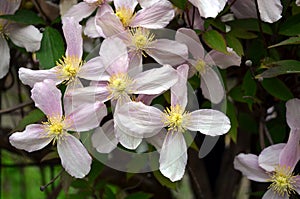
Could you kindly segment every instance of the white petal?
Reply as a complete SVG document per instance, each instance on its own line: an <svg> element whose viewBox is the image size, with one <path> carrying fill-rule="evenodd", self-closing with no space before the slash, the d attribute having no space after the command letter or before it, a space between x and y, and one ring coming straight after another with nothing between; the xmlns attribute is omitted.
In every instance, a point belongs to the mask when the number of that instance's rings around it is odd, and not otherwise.
<svg viewBox="0 0 300 199"><path fill-rule="evenodd" d="M241 57L236 54L231 48L227 48L227 50L229 53L230 54L225 54L215 50L211 50L206 56L211 58L207 60L211 60L213 61L212 65L216 65L220 67L221 69L225 69L229 67L230 66L240 66L241 62Z"/></svg>
<svg viewBox="0 0 300 199"><path fill-rule="evenodd" d="M0 79L2 78L8 73L9 69L10 56L10 52L9 47L6 41L3 37L0 37L0 53L1 57L0 68Z"/></svg>
<svg viewBox="0 0 300 199"><path fill-rule="evenodd" d="M268 147L263 150L258 157L258 163L260 167L269 172L275 171L275 167L279 165L279 156L285 145L286 144L276 144Z"/></svg>
<svg viewBox="0 0 300 199"><path fill-rule="evenodd" d="M125 132L117 126L115 124L115 130L116 136L119 141L121 145L128 149L134 150L135 149L141 144L142 140L142 138L138 138L133 136L131 136Z"/></svg>
<svg viewBox="0 0 300 199"><path fill-rule="evenodd" d="M69 9L65 15L63 15L63 18L68 17L73 17L75 21L76 21L80 22L82 19L87 17L93 13L96 10L97 6L90 4L89 4L85 2L81 2L73 6Z"/></svg>
<svg viewBox="0 0 300 199"><path fill-rule="evenodd" d="M44 126L39 124L33 124L26 126L26 129L22 132L16 132L12 134L9 138L9 140L12 146L16 147L16 148L25 150L29 152L35 151L43 148L49 144L53 138L51 137L46 137Z"/></svg>
<svg viewBox="0 0 300 199"><path fill-rule="evenodd" d="M289 199L289 197L287 196L281 196L279 195L271 189L269 189L269 191L268 189L264 195L263 195L262 199Z"/></svg>
<svg viewBox="0 0 300 199"><path fill-rule="evenodd" d="M158 152L160 152L164 142L165 138L167 134L167 131L164 127L159 133L151 137L147 138L146 137L146 141L154 146Z"/></svg>
<svg viewBox="0 0 300 199"><path fill-rule="evenodd" d="M219 111L210 109L204 109L200 110L197 110L190 113L190 117L186 123L186 128L192 131L198 131L206 135L214 136L221 135L222 135L228 132L231 127L229 118L223 113Z"/></svg>
<svg viewBox="0 0 300 199"><path fill-rule="evenodd" d="M92 38L105 37L104 33L103 33L101 28L97 25L95 17L90 17L92 18L89 18L84 29L84 34L89 37Z"/></svg>
<svg viewBox="0 0 300 199"><path fill-rule="evenodd" d="M0 3L0 13L3 14L14 14L19 7L21 2L23 1L19 0L13 0L15 1L7 0L1 0Z"/></svg>
<svg viewBox="0 0 300 199"><path fill-rule="evenodd" d="M102 60L99 56L90 60L82 66L81 70L78 72L78 76L85 79L89 80L98 81L105 79L109 79L109 76L105 70L104 63L103 65Z"/></svg>
<svg viewBox="0 0 300 199"><path fill-rule="evenodd" d="M172 106L179 104L184 110L187 104L187 80L189 68L190 67L186 64L183 65L179 66L177 69L178 76L178 80L176 84L171 87L171 105L174 105Z"/></svg>
<svg viewBox="0 0 300 199"><path fill-rule="evenodd" d="M114 130L114 125L113 120L109 120L101 127L97 127L94 131L91 137L92 144L95 149L100 153L109 153L114 149L117 147L118 141L115 135Z"/></svg>
<svg viewBox="0 0 300 199"><path fill-rule="evenodd" d="M114 0L114 5L116 9L117 10L122 8L126 8L128 9L133 13L138 3L137 0Z"/></svg>
<svg viewBox="0 0 300 199"><path fill-rule="evenodd" d="M282 16L281 15L283 7L282 8L281 1L279 0L267 0L269 1L263 0L258 0L258 5L261 18L263 21L271 23L278 21Z"/></svg>
<svg viewBox="0 0 300 199"><path fill-rule="evenodd" d="M133 89L135 90L134 93L137 94L159 94L167 90L172 86L178 81L178 76L176 70L174 69L169 65L168 65L161 66L163 67L148 70L139 74L134 79L135 83Z"/></svg>
<svg viewBox="0 0 300 199"><path fill-rule="evenodd" d="M9 33L9 37L15 45L25 48L27 51L32 52L39 50L40 48L42 38L42 34L40 33L38 29L31 25L27 26L22 25L18 24L10 24L8 29Z"/></svg>
<svg viewBox="0 0 300 199"><path fill-rule="evenodd" d="M245 175L248 179L259 182L267 182L270 177L267 173L267 172L262 169L258 164L258 156L251 154L240 154L236 156L234 160L234 168L237 170L241 171L243 175Z"/></svg>
<svg viewBox="0 0 300 199"><path fill-rule="evenodd" d="M70 98L71 98L72 103L77 104L88 103L92 103L97 101L104 102L109 100L110 98L109 96L110 94L106 87L106 86L97 87L93 86L89 86L87 87L76 89L71 92L67 93L68 94L64 96Z"/></svg>
<svg viewBox="0 0 300 199"><path fill-rule="evenodd" d="M92 159L86 149L80 141L72 135L68 134L69 135L64 136L64 138L59 140L57 144L57 147L58 153L60 157L62 165L67 172L72 176L76 178L82 178L88 174L90 170L91 166Z"/></svg>
<svg viewBox="0 0 300 199"><path fill-rule="evenodd" d="M196 7L197 7L201 16L206 18L211 17L215 18L218 14L218 13L222 11L226 4L227 0L188 0Z"/></svg>
<svg viewBox="0 0 300 199"><path fill-rule="evenodd" d="M256 0L249 0L247 1L236 1L230 8L233 13L234 13L235 17L240 18L238 19L251 18L257 18L256 8L255 1Z"/></svg>
<svg viewBox="0 0 300 199"><path fill-rule="evenodd" d="M100 27L104 34L106 38L109 37L116 35L125 31L123 25L120 20L115 14L110 12L106 12L106 13L101 16L101 17L96 18L96 25Z"/></svg>
<svg viewBox="0 0 300 199"><path fill-rule="evenodd" d="M163 175L170 179L172 182L180 180L183 176L185 171L185 167L187 162L187 148L185 140L182 134L177 132L173 132L175 133L168 133L164 141L162 148L160 152L160 157L159 162L160 164L159 169Z"/></svg>
<svg viewBox="0 0 300 199"><path fill-rule="evenodd" d="M60 90L56 87L55 82L47 79L42 82L40 82L36 83L31 91L31 97L35 103L35 106L39 108L41 110L49 117L55 116L56 117L61 117L62 115L62 108L61 99L62 95Z"/></svg>
<svg viewBox="0 0 300 199"><path fill-rule="evenodd" d="M300 129L300 99L295 98L288 101L287 100L286 107L286 114L287 122L290 128L296 128Z"/></svg>

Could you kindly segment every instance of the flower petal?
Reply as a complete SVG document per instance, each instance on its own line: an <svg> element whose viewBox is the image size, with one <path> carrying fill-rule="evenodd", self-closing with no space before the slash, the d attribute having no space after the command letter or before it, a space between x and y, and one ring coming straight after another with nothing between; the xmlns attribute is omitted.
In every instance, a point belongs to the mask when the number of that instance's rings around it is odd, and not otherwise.
<svg viewBox="0 0 300 199"><path fill-rule="evenodd" d="M117 10L122 8L126 8L128 9L133 13L138 3L137 0L114 0L114 5L116 9Z"/></svg>
<svg viewBox="0 0 300 199"><path fill-rule="evenodd" d="M3 37L0 37L0 49L1 59L2 57L0 64L0 79L2 78L8 73L9 69L10 56L10 52L9 47L6 41Z"/></svg>
<svg viewBox="0 0 300 199"><path fill-rule="evenodd" d="M221 81L221 77L209 66L206 66L205 71L206 72L201 73L201 87L202 93L205 98L210 100L211 102L216 104L221 102L225 95L225 93L223 85Z"/></svg>
<svg viewBox="0 0 300 199"><path fill-rule="evenodd" d="M276 144L268 147L263 150L258 157L258 163L260 167L269 172L275 171L275 167L278 166L279 162L279 155L283 149L285 145L286 144Z"/></svg>
<svg viewBox="0 0 300 199"><path fill-rule="evenodd" d="M179 104L184 110L187 104L187 80L189 68L190 67L186 64L182 65L177 68L178 77L178 80L176 84L171 87L171 105L174 106L178 104Z"/></svg>
<svg viewBox="0 0 300 199"><path fill-rule="evenodd" d="M114 118L115 124L124 132L129 135L141 138L144 137L149 137L154 135L158 133L164 126L161 118L162 112L158 109L154 107L145 105L140 102L131 102L123 104L115 113Z"/></svg>
<svg viewBox="0 0 300 199"><path fill-rule="evenodd" d="M116 136L119 141L121 145L128 149L134 150L135 149L141 144L142 140L142 138L135 137L128 134L127 133L127 132L122 131L122 129L115 125L115 130Z"/></svg>
<svg viewBox="0 0 300 199"><path fill-rule="evenodd" d="M176 41L174 41L166 39L157 39L149 45L146 51L148 55L155 59L158 63L163 65L165 64L169 64L173 66L178 65L186 61L188 57L188 51L187 46L183 44Z"/></svg>
<svg viewBox="0 0 300 199"><path fill-rule="evenodd" d="M238 19L253 18L257 18L256 7L255 2L254 0L250 0L248 1L235 1L230 8L233 13L234 13L235 17L240 18Z"/></svg>
<svg viewBox="0 0 300 199"><path fill-rule="evenodd" d="M254 181L261 182L267 182L270 177L269 176L266 171L263 170L258 164L258 156L257 156L253 154L246 154L240 153L242 154L237 155L234 160L234 167L235 169L240 171L245 176L249 179Z"/></svg>
<svg viewBox="0 0 300 199"><path fill-rule="evenodd" d="M42 38L42 34L40 33L38 29L31 25L27 26L19 24L13 23L9 25L8 31L9 37L15 45L25 48L26 50L30 52L34 52L40 49L41 42Z"/></svg>
<svg viewBox="0 0 300 199"><path fill-rule="evenodd" d="M296 128L300 129L300 99L295 98L288 101L287 100L286 107L286 114L287 122L290 128L292 129Z"/></svg>
<svg viewBox="0 0 300 199"><path fill-rule="evenodd" d="M106 38L116 35L125 31L125 29L119 18L113 13L111 12L107 12L101 16L96 18L96 25L98 25L101 29Z"/></svg>
<svg viewBox="0 0 300 199"><path fill-rule="evenodd" d="M108 80L110 76L109 76L105 70L104 63L103 65L102 60L99 56L90 60L84 64L78 74L79 77L89 80L98 81L105 79L107 79Z"/></svg>
<svg viewBox="0 0 300 199"><path fill-rule="evenodd" d="M69 17L73 17L75 21L81 22L80 21L84 18L85 18L89 16L96 10L97 6L95 5L89 4L85 2L81 2L73 6L69 9L65 15L63 15L63 18Z"/></svg>
<svg viewBox="0 0 300 199"><path fill-rule="evenodd" d="M53 138L51 137L46 137L44 126L40 124L33 124L26 126L26 129L22 132L16 132L12 134L9 138L9 143L10 141L11 145L19 149L22 149L27 151L30 152L42 149L46 146L51 142Z"/></svg>
<svg viewBox="0 0 300 199"><path fill-rule="evenodd" d="M287 196L281 196L279 195L271 189L270 189L266 191L262 198L263 199L289 199L289 196L285 195Z"/></svg>
<svg viewBox="0 0 300 199"><path fill-rule="evenodd" d="M79 58L81 59L83 51L83 47L82 30L82 26L72 17L67 17L62 19L64 20L62 21L63 25L62 27L64 34L65 39L67 44L66 55L67 56L69 56Z"/></svg>
<svg viewBox="0 0 300 199"><path fill-rule="evenodd" d="M236 54L233 50L233 49L227 47L227 50L229 54L225 54L215 50L211 50L205 57L209 57L208 61L207 59L208 64L211 64L208 62L213 61L212 65L216 65L220 67L221 69L225 69L229 67L230 66L240 66L241 62L241 57Z"/></svg>
<svg viewBox="0 0 300 199"><path fill-rule="evenodd" d="M115 135L114 130L114 125L113 120L109 120L101 127L97 127L94 131L91 137L92 144L95 149L100 153L109 153L114 149L117 147L118 141Z"/></svg>
<svg viewBox="0 0 300 199"><path fill-rule="evenodd" d="M269 1L261 0L257 0L261 19L266 22L272 23L277 21L282 17L281 15L283 7L282 8L281 1L279 0L267 0Z"/></svg>
<svg viewBox="0 0 300 199"><path fill-rule="evenodd" d="M158 152L160 152L162 147L167 134L167 131L164 127L160 132L155 135L148 138L146 138L146 141L155 147Z"/></svg>
<svg viewBox="0 0 300 199"><path fill-rule="evenodd" d="M188 0L196 7L197 7L201 16L206 18L210 17L215 18L218 14L218 13L222 11L226 4L227 0Z"/></svg>
<svg viewBox="0 0 300 199"><path fill-rule="evenodd" d="M62 95L60 90L56 87L55 82L47 79L42 82L40 82L36 83L31 91L31 97L35 103L35 106L39 108L41 110L49 117L53 117L53 116L57 117L61 117L62 115L62 108L61 99Z"/></svg>
<svg viewBox="0 0 300 199"><path fill-rule="evenodd" d="M134 94L159 94L167 90L172 86L178 81L178 76L176 70L175 70L169 65L165 65L159 68L156 68L145 71L137 75L134 79L135 82L133 90L134 90Z"/></svg>
<svg viewBox="0 0 300 199"><path fill-rule="evenodd" d="M70 124L67 129L73 131L81 132L83 131L87 131L95 128L99 126L101 121L103 117L107 115L107 110L105 104L101 102L97 102L95 103L83 104L79 107L75 107L73 111L68 115L66 115L66 119L68 124Z"/></svg>
<svg viewBox="0 0 300 199"><path fill-rule="evenodd" d="M183 176L184 174L187 161L187 148L185 140L182 134L182 133L175 132L173 133L169 133L167 134L160 152L160 157L159 162L160 164L159 169L163 175L170 179L172 182L180 180Z"/></svg>
<svg viewBox="0 0 300 199"><path fill-rule="evenodd" d="M200 110L197 110L190 113L190 117L186 123L186 128L192 131L198 131L206 135L214 136L221 135L222 135L228 132L231 127L229 118L223 113L219 111L210 109L204 109Z"/></svg>
<svg viewBox="0 0 300 199"><path fill-rule="evenodd" d="M56 83L56 85L60 84L63 81L60 77L59 79L59 75L55 67L48 70L33 70L25 68L21 67L18 72L19 74L19 78L24 85L28 85L31 87L33 87L35 83L40 82L41 82L46 79L50 79Z"/></svg>
<svg viewBox="0 0 300 199"><path fill-rule="evenodd" d="M67 172L72 176L76 178L82 178L88 174L90 170L91 166L92 159L86 149L80 141L72 135L68 133L64 138L59 140L57 146L58 153L60 157L62 165Z"/></svg>
<svg viewBox="0 0 300 199"><path fill-rule="evenodd" d="M14 14L19 7L21 2L23 1L21 0L13 0L15 1L7 0L1 0L0 3L0 11L1 15L6 14L6 15L10 14Z"/></svg>

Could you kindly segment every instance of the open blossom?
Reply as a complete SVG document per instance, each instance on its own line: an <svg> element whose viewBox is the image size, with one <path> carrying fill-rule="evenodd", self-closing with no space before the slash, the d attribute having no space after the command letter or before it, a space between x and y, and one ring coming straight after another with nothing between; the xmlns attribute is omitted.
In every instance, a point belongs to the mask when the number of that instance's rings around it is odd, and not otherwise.
<svg viewBox="0 0 300 199"><path fill-rule="evenodd" d="M294 162L300 159L291 159L287 161L280 161L286 154L283 150L286 144L275 144L277 145L272 145L264 149L259 156L252 154L244 154L242 153L235 157L234 164L234 168L242 172L248 179L259 182L269 182L271 183L267 191L262 198L265 199L288 199L291 194L296 193L300 193L300 176L293 173L293 170L295 166Z"/></svg>
<svg viewBox="0 0 300 199"><path fill-rule="evenodd" d="M78 77L90 80L98 80L98 78L102 73L101 69L103 68L101 62L97 57L88 61L87 63L84 63L82 59L83 50L82 45L83 45L82 36L82 27L72 18L65 18L63 22L63 30L67 45L65 56L61 59L56 62L56 66L48 70L33 70L25 68L19 68L19 77L23 84L28 85L32 87L34 83L43 81L45 79L49 79L53 80L56 84L65 83L69 84L71 83L74 85L79 83Z"/></svg>
<svg viewBox="0 0 300 199"><path fill-rule="evenodd" d="M282 16L281 15L283 7L280 0L267 0L269 1L263 0L259 0L257 1L261 20L263 21L271 23L278 21ZM237 0L239 1L235 1L231 7L231 10L237 18L257 18L257 14L256 9L255 0L251 0L243 1ZM232 2L234 1L232 0L228 0Z"/></svg>
<svg viewBox="0 0 300 199"><path fill-rule="evenodd" d="M61 94L60 90L56 88L55 82L51 80L45 80L42 82L36 83L32 90L32 98L35 103L35 106L42 110L47 115L47 122L43 122L42 124L31 124L26 127L25 131L13 133L9 138L10 143L16 148L23 149L29 152L35 151L43 148L49 144L50 142L57 143L57 149L62 165L69 174L77 178L83 178L89 172L92 159L83 145L77 138L67 131L74 131L78 132L87 131L97 127L104 116L107 114L105 105L99 102L92 104L83 104L70 112L66 107L63 114L61 99ZM64 104L65 107L69 105Z"/></svg>
<svg viewBox="0 0 300 199"><path fill-rule="evenodd" d="M218 14L219 13L223 10L228 0L188 0L197 8L198 8L200 15L201 16L206 18L211 17L215 18Z"/></svg>
<svg viewBox="0 0 300 199"><path fill-rule="evenodd" d="M33 52L39 50L41 41L42 39L42 35L37 28L31 25L24 25L20 24L4 19L0 19L0 54L1 58L0 67L0 79L4 77L8 72L9 68L10 56L10 52L9 47L6 40L8 38L16 45L25 48L29 52ZM22 0L0 0L0 15L10 15L14 14L19 7Z"/></svg>
<svg viewBox="0 0 300 199"><path fill-rule="evenodd" d="M182 28L177 31L175 36L176 40L187 45L189 51L192 55L192 59L189 60L189 63L193 66L193 70L199 72L201 79L201 86L202 92L205 98L209 99L212 103L219 103L223 99L225 94L221 79L216 72L212 67L216 65L222 69L226 69L227 67L235 65L239 66L241 63L241 59L231 48L227 48L229 54L226 54L213 50L206 54L197 34L191 29Z"/></svg>
<svg viewBox="0 0 300 199"><path fill-rule="evenodd" d="M172 181L180 180L183 177L187 160L187 146L183 134L187 131L198 131L206 135L215 136L225 134L230 128L230 121L223 113L215 110L205 109L189 112L185 110L187 103L187 87L188 65L184 64L177 68L179 78L177 83L171 87L171 108L166 108L164 112L155 107L146 105L141 102L129 102L125 104L116 111L115 118L115 123L127 134L139 138L148 138L160 132L162 128L166 127L168 131L163 143L160 153L159 168L163 175L167 177Z"/></svg>

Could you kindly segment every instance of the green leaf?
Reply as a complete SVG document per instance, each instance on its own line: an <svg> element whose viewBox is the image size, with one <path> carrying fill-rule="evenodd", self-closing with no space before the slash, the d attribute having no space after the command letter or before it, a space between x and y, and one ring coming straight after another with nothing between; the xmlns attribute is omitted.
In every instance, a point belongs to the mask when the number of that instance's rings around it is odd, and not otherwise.
<svg viewBox="0 0 300 199"><path fill-rule="evenodd" d="M210 25L224 32L226 31L226 29L225 24L221 21L211 18L209 18L205 20L205 24L206 23L209 25L204 24L206 25L204 26L207 27Z"/></svg>
<svg viewBox="0 0 300 199"><path fill-rule="evenodd" d="M227 116L229 117L231 125L231 127L228 133L228 134L233 141L234 142L236 143L237 139L237 134L238 122L236 114L237 115L234 105L231 102L227 101Z"/></svg>
<svg viewBox="0 0 300 199"><path fill-rule="evenodd" d="M257 38L257 35L254 33L248 31L244 29L238 28L234 28L226 35L230 35L241 39L252 39Z"/></svg>
<svg viewBox="0 0 300 199"><path fill-rule="evenodd" d="M283 41L274 45L268 47L271 48L285 45L296 45L300 44L300 37L290 37L290 38Z"/></svg>
<svg viewBox="0 0 300 199"><path fill-rule="evenodd" d="M232 48L239 56L243 56L244 54L243 47L240 41L235 37L228 34L226 35L226 39L228 46Z"/></svg>
<svg viewBox="0 0 300 199"><path fill-rule="evenodd" d="M38 122L45 117L44 113L40 110L39 109L35 109L32 111L26 116L22 119L18 125L15 130L19 131L25 129L26 126L30 124L32 124Z"/></svg>
<svg viewBox="0 0 300 199"><path fill-rule="evenodd" d="M152 198L152 194L141 192L138 192L131 194L126 197L125 199L148 199Z"/></svg>
<svg viewBox="0 0 300 199"><path fill-rule="evenodd" d="M173 4L174 5L179 8L183 10L185 10L186 6L187 0L170 0Z"/></svg>
<svg viewBox="0 0 300 199"><path fill-rule="evenodd" d="M259 23L258 25L257 19L239 19L229 22L228 23L229 26L231 26L232 30L235 29L243 29L247 31L251 31L260 32ZM263 33L271 35L273 34L272 30L269 24L265 23L262 23L262 29Z"/></svg>
<svg viewBox="0 0 300 199"><path fill-rule="evenodd" d="M175 189L176 187L176 182L172 182L167 178L160 173L160 171L156 170L157 171L153 171L154 177L158 180L160 184L167 187L171 189Z"/></svg>
<svg viewBox="0 0 300 199"><path fill-rule="evenodd" d="M300 14L293 16L287 19L281 26L279 32L279 34L287 36L292 36L299 35L300 33Z"/></svg>
<svg viewBox="0 0 300 199"><path fill-rule="evenodd" d="M218 32L215 30L209 30L203 33L202 38L207 45L211 48L218 51L222 52L226 54L228 54L227 49L226 42L222 35Z"/></svg>
<svg viewBox="0 0 300 199"><path fill-rule="evenodd" d="M294 97L293 96L293 95L289 89L282 81L277 78L272 78L268 79L264 79L261 83L263 87L268 93L277 98L281 100L286 101Z"/></svg>
<svg viewBox="0 0 300 199"><path fill-rule="evenodd" d="M0 18L1 18L17 22L22 24L31 25L37 25L41 24L44 25L45 23L42 18L41 18L34 12L30 10L23 10L25 9L17 11L14 15L1 15Z"/></svg>
<svg viewBox="0 0 300 199"><path fill-rule="evenodd" d="M251 74L249 70L248 70L244 77L243 81L242 88L244 92L244 98L248 105L250 110L252 110L252 105L255 101L255 97L257 89L257 86L255 80L253 79Z"/></svg>
<svg viewBox="0 0 300 199"><path fill-rule="evenodd" d="M108 186L106 186L104 191L103 196L102 198L105 199L116 199L116 197L112 189Z"/></svg>
<svg viewBox="0 0 300 199"><path fill-rule="evenodd" d="M38 60L40 61L40 65L42 69L49 69L55 66L57 61L64 55L65 50L63 38L62 38L60 33L56 30L50 27L46 27L43 36L41 43L41 47L39 51L36 53L37 55Z"/></svg>
<svg viewBox="0 0 300 199"><path fill-rule="evenodd" d="M279 75L295 73L300 73L300 61L292 60L280 60L282 61L272 62L268 64L267 63L267 67L272 67L255 77L257 78L270 78L275 77Z"/></svg>

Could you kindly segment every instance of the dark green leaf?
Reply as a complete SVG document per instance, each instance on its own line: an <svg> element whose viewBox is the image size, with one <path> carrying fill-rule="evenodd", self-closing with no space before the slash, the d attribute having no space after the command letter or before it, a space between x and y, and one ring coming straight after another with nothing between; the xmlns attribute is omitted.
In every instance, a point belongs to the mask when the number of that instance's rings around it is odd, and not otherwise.
<svg viewBox="0 0 300 199"><path fill-rule="evenodd" d="M243 81L242 88L244 92L244 98L245 100L248 104L250 110L252 110L252 104L254 103L256 91L257 91L257 86L255 81L252 77L250 71L248 70L244 77Z"/></svg>
<svg viewBox="0 0 300 199"><path fill-rule="evenodd" d="M31 111L28 115L23 118L18 125L15 130L21 130L25 129L26 126L30 124L32 124L38 122L45 117L44 113L38 109L34 109L36 110Z"/></svg>
<svg viewBox="0 0 300 199"><path fill-rule="evenodd" d="M116 197L114 193L113 192L110 187L106 186L103 194L103 199L116 199Z"/></svg>
<svg viewBox="0 0 300 199"><path fill-rule="evenodd" d="M218 29L223 32L227 31L226 30L226 28L224 23L218 20L211 18L209 18L205 20L205 23L209 24L204 26L206 26L210 25Z"/></svg>
<svg viewBox="0 0 300 199"><path fill-rule="evenodd" d="M171 0L172 3L177 7L183 10L185 10L186 6L187 0Z"/></svg>
<svg viewBox="0 0 300 199"><path fill-rule="evenodd" d="M215 30L209 30L205 32L204 32L202 36L202 38L207 45L211 48L218 51L222 52L226 54L228 53L227 50L226 42L222 35L218 32Z"/></svg>
<svg viewBox="0 0 300 199"><path fill-rule="evenodd" d="M277 78L272 78L268 79L263 79L263 81L261 83L263 87L268 93L277 98L281 100L287 101L288 100L294 97L293 96L293 95L289 89L282 81Z"/></svg>
<svg viewBox="0 0 300 199"><path fill-rule="evenodd" d="M34 25L45 24L45 23L42 18L41 18L34 12L30 10L19 10L13 15L1 15L0 18L1 18L17 22L23 24L30 25Z"/></svg>
<svg viewBox="0 0 300 199"><path fill-rule="evenodd" d="M244 54L243 47L240 41L235 37L228 34L226 35L226 39L228 46L232 48L239 56L243 56Z"/></svg>
<svg viewBox="0 0 300 199"><path fill-rule="evenodd" d="M228 133L228 134L233 141L234 142L236 143L237 139L237 134L238 122L236 114L237 114L234 106L231 102L227 101L227 115L230 119L231 127Z"/></svg>
<svg viewBox="0 0 300 199"><path fill-rule="evenodd" d="M174 182L172 182L167 178L160 173L160 171L156 170L157 171L153 171L154 177L158 180L160 184L167 187L171 189L175 189L176 187L176 183Z"/></svg>
<svg viewBox="0 0 300 199"><path fill-rule="evenodd" d="M42 69L49 69L55 66L57 61L64 55L65 50L63 38L62 38L60 33L56 30L50 27L46 27L43 36L40 50L36 53L37 55L38 60L40 61L40 65Z"/></svg>
<svg viewBox="0 0 300 199"><path fill-rule="evenodd" d="M279 34L289 36L295 36L299 34L300 34L300 14L293 16L287 19L286 22L284 22L280 28L279 33Z"/></svg>
<svg viewBox="0 0 300 199"><path fill-rule="evenodd" d="M258 23L256 19L239 19L232 21L228 23L232 28L233 29L243 29L247 31L251 31L260 32L260 29ZM271 35L273 34L272 30L270 26L271 25L265 24L267 23L262 23L262 27L263 33Z"/></svg>
<svg viewBox="0 0 300 199"><path fill-rule="evenodd" d="M290 38L285 40L277 44L270 46L268 47L271 48L285 45L296 45L300 44L300 37L292 37Z"/></svg>
<svg viewBox="0 0 300 199"><path fill-rule="evenodd" d="M270 78L275 77L279 75L295 73L300 73L300 61L292 60L280 60L282 61L272 62L266 65L268 66L266 67L270 66L272 67L255 77L257 78Z"/></svg>
<svg viewBox="0 0 300 199"><path fill-rule="evenodd" d="M244 29L238 28L234 28L226 35L230 35L238 38L245 39L252 39L257 38L257 35Z"/></svg>
<svg viewBox="0 0 300 199"><path fill-rule="evenodd" d="M129 195L124 199L148 199L152 198L152 194L142 192L139 192L135 193Z"/></svg>

